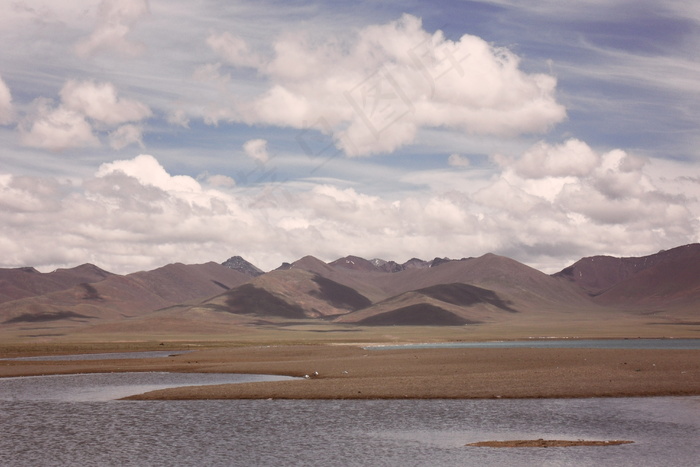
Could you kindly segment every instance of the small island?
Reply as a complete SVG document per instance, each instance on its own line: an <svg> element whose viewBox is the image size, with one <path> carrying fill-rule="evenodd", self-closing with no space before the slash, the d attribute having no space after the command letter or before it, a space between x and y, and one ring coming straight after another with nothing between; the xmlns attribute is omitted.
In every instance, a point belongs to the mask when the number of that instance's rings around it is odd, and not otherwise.
<svg viewBox="0 0 700 467"><path fill-rule="evenodd" d="M506 448L531 447L547 448L550 447L566 447L589 446L611 446L635 443L633 441L623 440L609 440L605 441L593 440L552 440L538 439L536 440L517 440L495 441L485 441L467 444L466 446L479 447Z"/></svg>

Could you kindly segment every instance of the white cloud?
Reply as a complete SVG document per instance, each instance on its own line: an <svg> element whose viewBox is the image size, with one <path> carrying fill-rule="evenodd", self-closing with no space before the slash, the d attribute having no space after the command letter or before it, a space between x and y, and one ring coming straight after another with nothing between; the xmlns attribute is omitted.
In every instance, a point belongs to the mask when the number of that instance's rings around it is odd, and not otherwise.
<svg viewBox="0 0 700 467"><path fill-rule="evenodd" d="M146 105L135 100L118 97L116 87L110 83L97 83L90 81L81 81L69 80L63 87L60 94L63 105L67 108L80 113L98 122L110 125L116 125L128 122L140 121L151 116L152 112Z"/></svg>
<svg viewBox="0 0 700 467"><path fill-rule="evenodd" d="M517 174L525 178L565 177L570 176L586 176L600 164L600 156L593 151L588 145L576 139L569 139L564 144L552 146L545 142L541 142L532 147L513 164L513 168ZM495 159L502 164L508 164L500 156Z"/></svg>
<svg viewBox="0 0 700 467"><path fill-rule="evenodd" d="M236 186L230 178L222 175L205 175L200 182L188 176L172 175L150 154L100 165L95 175L74 186L48 178L34 178L0 175L0 238L13 238L12 244L0 243L0 257L5 265L63 266L88 261L121 273L173 262L219 261L238 253L266 270L310 253L328 262L348 253L403 261L416 256L424 258L476 256L488 251L509 255L552 273L583 255L597 254L640 255L698 239L700 206L697 200L672 191L685 170L682 166L665 163L662 180L654 178L655 166L624 163L629 155L617 150L598 154L601 163L586 175L527 179L508 167L471 189L469 185L448 191L416 190L407 195L382 197L328 183L317 185L288 185L272 183L264 189ZM621 176L623 189L611 192L608 186L609 177ZM625 176L633 173L640 188L632 189ZM51 243L52 250L36 249L34 245ZM700 191L700 183L686 181ZM542 147L538 143L526 154Z"/></svg>
<svg viewBox="0 0 700 467"><path fill-rule="evenodd" d="M193 177L178 175L172 177L152 155L139 155L133 159L127 160L120 160L109 163L102 164L99 168L96 174L97 177L104 177L116 173L122 173L135 179L144 186L153 186L167 192L183 192L198 193L201 189L200 185Z"/></svg>
<svg viewBox="0 0 700 467"><path fill-rule="evenodd" d="M151 116L151 110L139 101L119 97L116 88L110 83L97 83L90 81L79 81L69 80L60 91L61 103L57 105L49 99L41 98L34 100L34 111L24 117L19 126L21 142L26 146L42 148L56 151L81 147L95 147L101 145L98 133L107 131L111 148L120 149L130 144L137 143L142 145L142 130L140 126L132 124L120 125L124 123L141 121Z"/></svg>
<svg viewBox="0 0 700 467"><path fill-rule="evenodd" d="M470 166L470 159L467 157L454 153L456 154L451 154L448 158L448 165L454 167L465 168Z"/></svg>
<svg viewBox="0 0 700 467"><path fill-rule="evenodd" d="M137 144L142 147L144 147L142 136L143 129L139 125L127 124L119 127L109 134L109 143L111 148L119 150L131 144Z"/></svg>
<svg viewBox="0 0 700 467"><path fill-rule="evenodd" d="M207 44L223 59L229 64L236 66L257 68L261 63L260 58L251 51L246 43L243 39L228 32L220 34L211 34L207 39Z"/></svg>
<svg viewBox="0 0 700 467"><path fill-rule="evenodd" d="M269 83L267 90L253 99L237 104L228 117L251 124L259 123L303 129L311 128L324 132L331 131L337 146L352 156L389 152L414 141L419 128L442 127L474 134L506 136L543 132L566 117L564 107L557 103L554 94L557 82L552 76L526 73L519 69L519 59L509 50L492 46L476 36L464 35L457 41L446 39L440 31L431 34L424 30L420 18L405 14L396 22L362 28L353 39L345 41L328 38L314 39L305 34L286 34L274 43L272 57L251 59L245 42L230 35L211 35L209 44L223 58L236 65L253 66Z"/></svg>
<svg viewBox="0 0 700 467"><path fill-rule="evenodd" d="M269 159L267 148L267 141L263 139L254 139L248 141L244 143L243 148L246 155L252 159L260 163L265 164Z"/></svg>
<svg viewBox="0 0 700 467"><path fill-rule="evenodd" d="M94 133L92 127L83 114L60 106L54 107L51 101L46 99L37 99L34 104L35 109L32 115L26 120L20 123L19 129L21 142L27 146L41 148L58 151L76 147L94 147L100 145L99 139Z"/></svg>
<svg viewBox="0 0 700 467"><path fill-rule="evenodd" d="M496 158L504 170L494 183L474 194L474 198L480 205L487 207L505 234L511 225L512 245L520 244L520 255L527 259L526 250L538 250L542 256L549 250L553 257L561 254L561 250L568 249L569 256L578 250L585 254L607 253L635 255L654 252L666 245L672 246L690 242L697 238L698 226L698 200L669 190L655 173L655 168L647 160L618 149L600 153L579 140L569 140L563 144L554 146L538 142L518 159ZM677 166L673 170L676 174L681 173L683 169ZM564 243L567 247L558 247L557 243ZM511 253L519 249L513 245ZM535 170L539 163L540 171Z"/></svg>
<svg viewBox="0 0 700 467"><path fill-rule="evenodd" d="M75 49L78 55L84 57L103 51L115 52L125 56L138 56L145 52L145 45L139 42L130 40L129 35L134 25L141 19L149 15L149 8L147 0L102 0L97 13L97 19L95 28L89 37L77 43Z"/></svg>
<svg viewBox="0 0 700 467"><path fill-rule="evenodd" d="M176 109L172 111L167 115L167 122L173 125L180 126L184 128L189 128L190 121L184 109Z"/></svg>
<svg viewBox="0 0 700 467"><path fill-rule="evenodd" d="M7 125L13 123L15 118L14 113L14 109L12 103L12 98L11 93L8 87L0 75L0 125Z"/></svg>
<svg viewBox="0 0 700 467"><path fill-rule="evenodd" d="M223 175L215 174L217 175L207 175L205 178L206 183L210 186L214 187L229 188L234 187L236 184L234 179L230 177Z"/></svg>

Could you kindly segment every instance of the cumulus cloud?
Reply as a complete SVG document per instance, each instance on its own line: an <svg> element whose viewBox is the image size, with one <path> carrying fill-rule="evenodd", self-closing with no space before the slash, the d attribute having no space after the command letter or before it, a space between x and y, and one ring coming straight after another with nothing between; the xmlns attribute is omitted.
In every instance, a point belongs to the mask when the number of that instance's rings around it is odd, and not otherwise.
<svg viewBox="0 0 700 467"><path fill-rule="evenodd" d="M267 150L267 141L263 139L254 139L248 141L244 143L243 148L246 155L252 159L260 163L265 164L269 160L269 156Z"/></svg>
<svg viewBox="0 0 700 467"><path fill-rule="evenodd" d="M14 119L14 109L12 103L12 98L10 90L0 75L0 125L7 125L13 123Z"/></svg>
<svg viewBox="0 0 700 467"><path fill-rule="evenodd" d="M77 54L84 57L103 51L115 52L124 56L134 56L141 55L145 50L145 45L139 42L131 40L128 36L135 24L141 19L149 15L148 0L103 0L99 6L95 28L89 37L77 43L75 49Z"/></svg>
<svg viewBox="0 0 700 467"><path fill-rule="evenodd" d="M144 104L135 100L118 97L116 87L110 83L96 83L92 81L81 81L69 80L63 87L60 93L62 103L66 108L82 114L98 122L110 125L116 125L128 122L139 121L151 116L151 110Z"/></svg>
<svg viewBox="0 0 700 467"><path fill-rule="evenodd" d="M539 142L516 160L512 167L518 175L527 178L563 177L570 176L585 176L600 165L600 156L596 153L585 143L576 139L570 139L562 144L553 146L545 142ZM497 156L496 160L503 165L511 163Z"/></svg>
<svg viewBox="0 0 700 467"><path fill-rule="evenodd" d="M117 173L121 173L135 179L141 184L145 186L152 186L167 192L186 192L195 193L201 190L200 184L193 177L179 175L171 176L156 159L156 158L150 155L139 155L133 159L127 160L120 160L109 163L102 164L99 168L96 174L97 177L105 177L111 174Z"/></svg>
<svg viewBox="0 0 700 467"><path fill-rule="evenodd" d="M34 102L34 111L25 121L20 124L20 141L27 146L59 151L75 147L92 147L99 146L100 142L84 115L61 106L54 107L52 101L47 99L39 99Z"/></svg>
<svg viewBox="0 0 700 467"><path fill-rule="evenodd" d="M80 81L68 80L60 91L61 102L57 106L51 99L41 98L34 100L34 110L23 119L19 126L20 138L24 145L52 150L62 150L79 147L93 147L101 145L98 132L110 131L108 136L111 147L118 149L134 143L142 145L142 130L140 126L132 124L120 125L129 122L137 122L152 116L150 108L136 100L120 98L115 87L110 83L96 83L92 81Z"/></svg>
<svg viewBox="0 0 700 467"><path fill-rule="evenodd" d="M591 149L600 163L583 175L571 175L569 171L546 178L526 178L509 166L482 182L477 189L415 190L404 196L379 196L329 183L306 185L269 184L262 192L258 188L237 187L228 176L207 174L199 179L169 173L151 154L102 164L94 175L76 186L49 178L34 178L0 175L0 237L13 241L0 243L2 265L67 266L89 261L116 272L129 272L173 262L219 261L238 253L266 270L310 253L328 262L348 253L403 261L416 256L428 259L438 256L460 257L480 255L489 251L511 256L552 273L583 255L607 253L638 256L698 239L700 207L697 200L672 191L673 183L662 189L650 161L625 162L632 156L620 150L602 152ZM574 155L583 151L579 144L550 145L552 153L562 154L568 146ZM682 166L665 166L663 173L670 180L684 172ZM520 157L542 150L542 143L538 143ZM35 244L52 244L51 250L35 249ZM455 177L459 172L445 169Z"/></svg>
<svg viewBox="0 0 700 467"><path fill-rule="evenodd" d="M556 79L549 75L524 73L519 67L519 58L506 48L495 47L478 37L466 34L456 41L446 39L440 30L432 34L424 30L420 18L405 14L398 20L382 25L369 26L359 30L354 38L344 41L327 38L317 41L305 34L285 35L274 43L272 56L263 58L253 54L241 39L226 33L209 36L208 44L224 61L235 67L252 67L270 84L262 94L236 105L226 118L253 124L258 123L304 129L312 129L331 134L336 146L352 157L390 152L414 141L419 128L445 128L481 135L513 136L518 134L543 132L565 118L565 108L555 100Z"/></svg>
<svg viewBox="0 0 700 467"><path fill-rule="evenodd" d="M518 231L512 233L514 239L524 247L547 251L543 245L550 244L554 256L556 240L566 239L570 251L578 250L590 255L592 251L609 252L612 244L617 251L630 249L630 254L638 254L641 245L684 244L698 237L697 201L678 192L665 191L658 180L652 178L653 170L647 166L649 161L618 149L599 153L581 141L571 139L560 145L551 145L541 142L536 144L517 159L495 158L504 168L497 181L473 195L474 199L494 215L499 226L517 226ZM656 247L648 246L647 251L655 251Z"/></svg>

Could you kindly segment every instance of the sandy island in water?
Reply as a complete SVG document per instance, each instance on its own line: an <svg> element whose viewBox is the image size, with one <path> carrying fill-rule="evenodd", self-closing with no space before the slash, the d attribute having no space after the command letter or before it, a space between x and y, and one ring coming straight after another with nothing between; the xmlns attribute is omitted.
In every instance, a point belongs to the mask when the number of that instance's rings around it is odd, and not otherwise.
<svg viewBox="0 0 700 467"><path fill-rule="evenodd" d="M551 447L565 447L588 446L610 446L626 444L632 444L633 441L618 440L602 441L578 440L550 440L538 439L536 440L521 440L499 441L486 441L467 444L466 446L503 448L522 447L540 447L544 448Z"/></svg>
<svg viewBox="0 0 700 467"><path fill-rule="evenodd" d="M152 371L271 374L297 376L300 380L173 388L129 397L142 400L221 399L305 399L480 398L560 398L700 395L700 350L578 349L425 349L369 350L353 345L281 345L209 348L171 357L127 360L71 361L0 361L0 376L10 376L102 372Z"/></svg>

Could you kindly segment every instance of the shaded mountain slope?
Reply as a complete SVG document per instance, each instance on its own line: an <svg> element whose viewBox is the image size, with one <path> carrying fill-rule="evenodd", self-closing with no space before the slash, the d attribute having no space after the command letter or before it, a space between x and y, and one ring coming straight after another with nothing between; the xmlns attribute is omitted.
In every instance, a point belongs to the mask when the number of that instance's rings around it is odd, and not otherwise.
<svg viewBox="0 0 700 467"><path fill-rule="evenodd" d="M196 305L192 309L207 309L237 314L296 319L325 317L346 313L370 305L372 301L355 290L311 271L299 269L289 269L272 271L249 282Z"/></svg>
<svg viewBox="0 0 700 467"><path fill-rule="evenodd" d="M42 273L31 267L8 269L0 269L0 303L50 293L69 288L81 283L90 283L99 282L113 274L103 270L92 264L84 264L74 268L57 270L49 273Z"/></svg>
<svg viewBox="0 0 700 467"><path fill-rule="evenodd" d="M470 285L461 283L454 283L452 284L441 284L414 291L416 292L447 303L459 306L470 306L482 303L489 304L508 312L518 312L497 296L493 291Z"/></svg>
<svg viewBox="0 0 700 467"><path fill-rule="evenodd" d="M458 326L478 323L461 317L457 314L435 305L424 303L419 303L372 315L357 321L355 324L367 326L393 326L397 325L408 326Z"/></svg>
<svg viewBox="0 0 700 467"><path fill-rule="evenodd" d="M397 295L404 292L421 289L441 284L460 283L467 284L490 290L498 295L501 300L511 302L511 307L520 311L548 309L556 310L565 307L582 307L591 306L591 300L579 288L565 280L550 276L509 258L491 254L487 254L480 257L444 262L430 268L408 269L397 273L374 277L372 283L390 295Z"/></svg>
<svg viewBox="0 0 700 467"><path fill-rule="evenodd" d="M231 291L225 293L224 305L216 309L234 314L255 315L261 317L268 317L272 316L293 319L302 319L306 317L304 309L300 306L289 302L269 291L249 283L238 287Z"/></svg>
<svg viewBox="0 0 700 467"><path fill-rule="evenodd" d="M361 269L352 269L337 265L333 267L314 257L307 256L286 266L284 270L303 270L313 273L337 283L353 289L363 296L374 302L387 298L389 295L383 290L377 287L375 283L375 278L389 274L386 272Z"/></svg>
<svg viewBox="0 0 700 467"><path fill-rule="evenodd" d="M134 273L126 276L112 275L99 282L79 284L67 289L38 296L11 301L0 304L0 323L45 322L66 320L72 321L99 318L112 319L137 315L172 305L197 299L202 299L250 280L249 276L212 262L198 265L171 264L155 270Z"/></svg>
<svg viewBox="0 0 700 467"><path fill-rule="evenodd" d="M169 304L180 303L195 299L199 299L219 293L224 289L231 288L251 280L248 275L213 262L203 264L187 265L180 263L171 264L155 270L130 274L126 277L149 291Z"/></svg>
<svg viewBox="0 0 700 467"><path fill-rule="evenodd" d="M652 259L654 264L620 281L596 297L596 302L621 307L630 308L660 310L668 310L679 309L698 312L696 317L700 318L700 248L690 246L684 250L688 253L680 256L676 248L671 259L665 255Z"/></svg>
<svg viewBox="0 0 700 467"><path fill-rule="evenodd" d="M553 276L566 279L576 284L592 296L598 295L642 271L663 264L668 264L670 270L686 269L688 262L700 262L700 243L687 245L659 252L655 254L641 257L633 257L621 258L609 256L595 256L583 258L572 265L553 275ZM693 278L681 279L683 283Z"/></svg>
<svg viewBox="0 0 700 467"><path fill-rule="evenodd" d="M433 319L435 325L452 325L475 324L484 320L491 320L502 312L517 313L508 303L498 297L493 291L462 283L442 284L403 293L360 310L338 317L335 322L378 325L430 325ZM419 315L423 312L424 316Z"/></svg>

